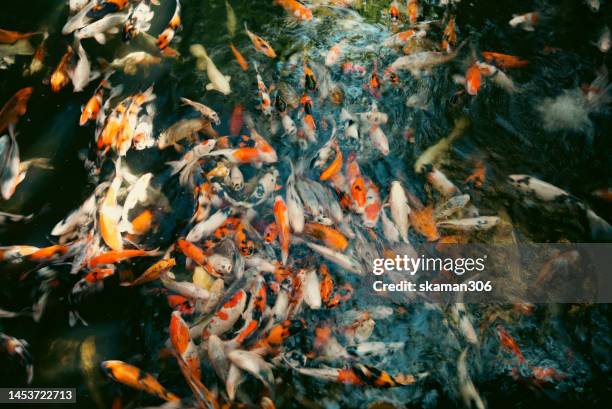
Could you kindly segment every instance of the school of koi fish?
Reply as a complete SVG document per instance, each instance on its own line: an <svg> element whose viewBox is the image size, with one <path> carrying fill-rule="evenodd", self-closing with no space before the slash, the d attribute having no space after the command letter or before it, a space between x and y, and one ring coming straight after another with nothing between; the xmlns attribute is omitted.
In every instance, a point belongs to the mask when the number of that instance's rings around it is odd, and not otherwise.
<svg viewBox="0 0 612 409"><path fill-rule="evenodd" d="M88 179L78 203L34 244L17 242L11 234L0 235L0 343L0 386L53 385L37 368L52 347L29 348L38 336L21 335L23 322L85 331L104 319L100 299L119 308L114 318L136 314L136 327L116 336L140 344L138 353L102 354L86 340L72 353L79 360L78 405L97 408L354 407L572 407L579 401L602 407L611 391L610 314L607 305L542 305L517 302L513 305L437 304L376 294L366 284L374 259L419 253L420 246L473 243L566 242L607 242L612 239L609 137L611 89L608 79L610 5L598 0L562 2L591 15L597 35L587 46L588 64L554 42L555 11L544 1L508 2L494 18L505 19L502 27L485 20L481 32L467 28L475 5L466 1L267 0L246 5L234 0L67 0L54 13L64 19L59 27L0 28L0 79L12 93L0 110L0 189L3 211L32 178L62 165L47 157L21 158L19 133L33 114L28 106L55 111L54 95L73 95L82 107L69 124L88 136L88 147L77 153ZM573 162L554 157L568 140L597 159L584 160L601 168L589 194L571 189L580 182L561 183L566 172L588 177ZM496 162L521 145L567 169L550 179L530 158L511 172ZM0 211L0 230L9 231L47 217L44 209L32 213ZM546 81L532 80L535 62L558 58L557 63L581 65L562 79L542 68ZM192 33L209 10L217 16L212 28L223 43L213 47ZM554 268L571 269L577 253L553 254L537 282L543 286ZM464 147L496 132L503 135L488 154ZM507 32L518 43L539 44L538 50L483 38L496 30ZM494 111L495 124L479 125L474 109ZM56 40L62 55L53 61L47 49ZM233 10L256 9L263 2L259 19ZM527 95L538 95L538 106L521 107ZM533 133L549 135L546 145L527 138ZM182 86L174 67L190 72ZM525 115L521 123L508 118L518 108ZM19 80L5 80L3 72L19 72ZM555 225L540 232L542 218ZM505 206L492 206L492 198L503 199ZM166 94L161 84L177 86Z"/></svg>

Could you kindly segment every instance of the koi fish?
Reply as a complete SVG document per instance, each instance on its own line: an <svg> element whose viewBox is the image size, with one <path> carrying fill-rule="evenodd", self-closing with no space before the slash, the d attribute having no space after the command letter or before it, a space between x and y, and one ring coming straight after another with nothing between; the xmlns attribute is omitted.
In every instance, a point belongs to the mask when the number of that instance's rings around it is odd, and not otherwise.
<svg viewBox="0 0 612 409"><path fill-rule="evenodd" d="M407 243L408 241L409 216L411 212L404 188L399 181L392 182L389 197L389 203L391 210L392 219L398 229L402 240Z"/></svg>
<svg viewBox="0 0 612 409"><path fill-rule="evenodd" d="M366 202L366 188L364 179L357 163L355 154L350 154L347 159L346 168L346 176L349 188L349 193L353 203L355 212L359 214L362 214L364 210Z"/></svg>
<svg viewBox="0 0 612 409"><path fill-rule="evenodd" d="M92 258L88 262L88 267L93 268L97 267L101 265L111 265L129 259L136 257L150 257L158 255L160 253L156 250L149 251L138 249L127 249L125 250L117 251L113 250L98 255Z"/></svg>
<svg viewBox="0 0 612 409"><path fill-rule="evenodd" d="M22 365L26 370L27 379L26 377L28 385L33 381L34 369L32 362L32 358L28 350L29 346L27 342L24 340L13 337L0 332L0 350L5 351L8 355L17 357Z"/></svg>
<svg viewBox="0 0 612 409"><path fill-rule="evenodd" d="M445 197L450 197L460 193L458 188L451 182L445 174L435 167L431 165L425 165L426 173L426 179L429 184L440 194Z"/></svg>
<svg viewBox="0 0 612 409"><path fill-rule="evenodd" d="M216 125L220 125L221 123L220 119L217 113L206 105L193 101L183 97L181 97L181 101L183 105L187 105L190 106L200 113L203 117Z"/></svg>
<svg viewBox="0 0 612 409"><path fill-rule="evenodd" d="M113 380L135 389L144 391L166 401L180 401L179 397L166 389L150 374L142 371L136 367L122 361L114 360L109 360L101 363L102 370Z"/></svg>
<svg viewBox="0 0 612 409"><path fill-rule="evenodd" d="M231 115L229 123L229 130L231 135L238 135L242 129L244 125L244 108L239 104L234 107Z"/></svg>
<svg viewBox="0 0 612 409"><path fill-rule="evenodd" d="M272 365L261 358L261 356L253 352L244 350L234 350L228 353L228 359L237 367L247 372L265 384L267 388L271 388L274 382L274 377L272 371Z"/></svg>
<svg viewBox="0 0 612 409"><path fill-rule="evenodd" d="M69 74L71 80L73 84L74 92L81 92L89 83L92 75L91 70L91 66L87 56L87 54L79 41L77 41L77 54L78 58L77 63L73 70Z"/></svg>
<svg viewBox="0 0 612 409"><path fill-rule="evenodd" d="M13 128L18 122L19 118L27 112L27 104L33 92L33 87L27 87L19 90L6 102L0 110L0 133L2 133L8 128Z"/></svg>
<svg viewBox="0 0 612 409"><path fill-rule="evenodd" d="M479 160L476 164L474 170L465 180L465 184L471 184L475 187L479 188L482 187L486 177L486 168L483 162Z"/></svg>
<svg viewBox="0 0 612 409"><path fill-rule="evenodd" d="M244 26L246 33L250 39L254 46L257 51L270 58L276 58L276 54L274 50L267 41L262 38L256 34L255 34L249 30L246 22L245 21Z"/></svg>
<svg viewBox="0 0 612 409"><path fill-rule="evenodd" d="M140 285L157 280L163 273L167 272L171 269L176 265L175 259L171 258L169 259L164 259L157 262L145 270L141 275L131 282L124 282L120 284L123 286L136 286Z"/></svg>
<svg viewBox="0 0 612 409"><path fill-rule="evenodd" d="M597 42L597 46L599 50L603 53L607 53L610 49L611 45L611 32L608 26L605 26Z"/></svg>
<svg viewBox="0 0 612 409"><path fill-rule="evenodd" d="M457 365L457 372L459 384L459 391L463 400L465 405L469 407L473 407L477 409L485 409L486 407L475 386L474 385L467 368L466 360L468 348L462 351L459 357Z"/></svg>
<svg viewBox="0 0 612 409"><path fill-rule="evenodd" d="M183 281L176 281L173 273L169 272L165 272L160 276L160 280L163 286L172 291L187 298L199 301L207 301L213 298L213 294L206 290L191 282Z"/></svg>
<svg viewBox="0 0 612 409"><path fill-rule="evenodd" d="M275 221L278 231L279 242L281 247L282 262L285 266L286 264L289 252L289 248L291 237L289 230L289 219L286 204L284 200L281 196L276 196L274 206L274 211Z"/></svg>
<svg viewBox="0 0 612 409"><path fill-rule="evenodd" d="M171 42L174 38L177 30L181 24L181 17L180 13L181 11L181 7L180 0L176 0L176 6L175 11L165 30L159 35L156 42L157 46L161 50L165 50L169 46Z"/></svg>
<svg viewBox="0 0 612 409"><path fill-rule="evenodd" d="M82 108L81 117L80 115L79 124L80 126L84 126L87 122L92 121L96 121L100 113L103 103L103 89L106 84L106 80L102 80L100 84L96 89L93 95Z"/></svg>
<svg viewBox="0 0 612 409"><path fill-rule="evenodd" d="M295 185L295 174L293 169L293 165L291 162L291 174L287 180L286 191L287 215L292 231L299 235L304 229L305 218L303 204ZM275 229L277 229L275 224Z"/></svg>
<svg viewBox="0 0 612 409"><path fill-rule="evenodd" d="M237 332L235 337L231 341L237 345L241 344L251 337L259 327L264 316L267 300L267 287L265 282L261 276L259 276L254 283L251 292L251 297L248 305L243 315L244 325Z"/></svg>
<svg viewBox="0 0 612 409"><path fill-rule="evenodd" d="M235 35L236 30L237 26L237 21L235 13L230 3L226 0L225 3L227 19L226 22L226 26L230 37L234 37Z"/></svg>
<svg viewBox="0 0 612 409"><path fill-rule="evenodd" d="M451 52L452 48L456 46L457 40L456 28L455 17L451 16L443 32L443 36L442 47L446 52Z"/></svg>
<svg viewBox="0 0 612 409"><path fill-rule="evenodd" d="M433 207L427 207L420 210L414 210L410 212L409 217L411 224L417 232L427 238L428 241L434 241L438 239L439 235L436 227L436 223L433 216Z"/></svg>
<svg viewBox="0 0 612 409"><path fill-rule="evenodd" d="M362 216L364 225L365 227L372 228L376 226L378 222L382 208L382 204L378 187L368 178L366 181L366 203L364 208L364 212Z"/></svg>
<svg viewBox="0 0 612 409"><path fill-rule="evenodd" d="M202 71L206 70L210 82L206 86L206 90L215 90L225 95L229 95L231 92L230 82L231 78L230 76L224 76L218 69L208 55L204 47L200 44L194 44L190 46L190 51L193 56L197 58L197 68Z"/></svg>
<svg viewBox="0 0 612 409"><path fill-rule="evenodd" d="M125 23L129 13L123 14L110 14L92 23L88 24L84 23L75 33L75 38L80 41L80 40L88 38L93 38L100 44L106 44L106 34L104 33L117 31L119 27Z"/></svg>
<svg viewBox="0 0 612 409"><path fill-rule="evenodd" d="M171 316L169 331L171 342L175 350L186 364L192 376L196 379L201 380L201 375L200 360L198 351L190 336L189 328L183 319L182 319L180 311L174 311Z"/></svg>
<svg viewBox="0 0 612 409"><path fill-rule="evenodd" d="M273 110L271 99L266 86L264 83L259 71L258 66L256 62L254 62L254 68L256 72L256 76L258 89L258 96L260 104L259 108L266 117L271 118L272 116L272 108Z"/></svg>
<svg viewBox="0 0 612 409"><path fill-rule="evenodd" d="M465 76L466 84L466 89L467 93L473 96L477 94L482 84L481 77L481 72L477 64L472 64L468 69Z"/></svg>
<svg viewBox="0 0 612 409"><path fill-rule="evenodd" d="M20 181L19 176L20 165L19 148L14 135L11 131L8 135L3 135L0 139L0 194L4 200L9 200L13 195Z"/></svg>
<svg viewBox="0 0 612 409"><path fill-rule="evenodd" d="M382 44L386 47L402 47L408 44L410 41L424 37L427 33L423 30L416 30L410 29L395 34L386 39Z"/></svg>
<svg viewBox="0 0 612 409"><path fill-rule="evenodd" d="M481 231L488 230L500 224L501 220L498 216L481 216L478 217L462 219L458 219L441 221L436 224L439 227L444 229L460 231Z"/></svg>
<svg viewBox="0 0 612 409"><path fill-rule="evenodd" d="M410 24L416 24L418 16L419 16L419 6L417 0L408 0L407 3L407 12L409 19Z"/></svg>
<svg viewBox="0 0 612 409"><path fill-rule="evenodd" d="M220 336L230 330L239 319L246 305L247 295L244 290L237 290L227 302L222 305L205 327L202 333L203 340L212 336Z"/></svg>
<svg viewBox="0 0 612 409"><path fill-rule="evenodd" d="M457 48L457 49L449 53L443 53L435 51L424 51L410 54L406 56L400 57L391 64L391 68L395 70L409 70L414 76L418 77L423 70L427 70L435 66L447 63L451 61L455 58L460 47Z"/></svg>
<svg viewBox="0 0 612 409"><path fill-rule="evenodd" d="M312 250L328 260L333 263L345 269L350 272L361 275L363 273L363 269L360 263L351 256L338 252L325 246L320 245L300 239L295 239L299 242L303 243Z"/></svg>
<svg viewBox="0 0 612 409"><path fill-rule="evenodd" d="M108 66L116 70L122 70L127 75L135 75L138 71L139 67L146 67L159 64L161 62L161 58L142 51L135 51L137 52L132 52L120 58L115 58Z"/></svg>
<svg viewBox="0 0 612 409"><path fill-rule="evenodd" d="M18 40L27 39L31 37L42 33L38 32L31 32L23 33L19 32L0 29L0 44L15 44Z"/></svg>
<svg viewBox="0 0 612 409"><path fill-rule="evenodd" d="M528 65L530 61L520 59L519 57L514 56L501 53L494 52L488 51L484 51L480 53L486 61L493 63L502 68L522 68Z"/></svg>
<svg viewBox="0 0 612 409"><path fill-rule="evenodd" d="M530 12L525 14L517 15L513 15L513 18L509 22L510 27L518 27L520 26L523 30L528 31L534 31L534 28L538 21L539 17L539 12Z"/></svg>
<svg viewBox="0 0 612 409"><path fill-rule="evenodd" d="M236 47L231 43L229 45L234 57L239 65L243 71L248 71L249 67L249 66L246 60Z"/></svg>
<svg viewBox="0 0 612 409"><path fill-rule="evenodd" d="M52 75L50 81L51 87L53 92L59 92L70 81L69 74L69 62L72 57L73 53L73 49L68 45L66 53L62 57L60 61Z"/></svg>
<svg viewBox="0 0 612 409"><path fill-rule="evenodd" d="M295 0L274 0L273 4L283 7L287 13L299 20L306 21L312 20L313 17L312 10L299 2Z"/></svg>
<svg viewBox="0 0 612 409"><path fill-rule="evenodd" d="M441 219L449 217L455 213L462 209L467 205L470 200L470 196L466 194L454 196L437 206L434 211L434 219Z"/></svg>
<svg viewBox="0 0 612 409"><path fill-rule="evenodd" d="M500 343L501 343L503 347L515 354L519 361L519 362L523 364L527 362L516 342L506 331L501 325L498 325L496 329L497 329L497 333L500 339Z"/></svg>
<svg viewBox="0 0 612 409"><path fill-rule="evenodd" d="M127 42L135 38L138 34L147 32L151 28L151 23L150 23L154 16L154 12L150 8L151 1L141 1L139 4L132 8L123 26L122 35L123 40Z"/></svg>
<svg viewBox="0 0 612 409"><path fill-rule="evenodd" d="M318 223L308 223L304 225L304 234L316 240L321 242L326 246L337 251L345 251L349 245L348 241L344 235L338 231L328 226Z"/></svg>

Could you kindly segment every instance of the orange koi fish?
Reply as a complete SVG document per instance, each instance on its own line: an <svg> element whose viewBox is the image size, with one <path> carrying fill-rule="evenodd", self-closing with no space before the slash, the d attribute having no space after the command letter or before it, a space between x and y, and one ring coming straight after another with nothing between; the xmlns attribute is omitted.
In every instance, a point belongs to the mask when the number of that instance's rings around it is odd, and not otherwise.
<svg viewBox="0 0 612 409"><path fill-rule="evenodd" d="M400 17L399 5L397 2L397 0L393 0L389 8L389 12L392 22L398 22Z"/></svg>
<svg viewBox="0 0 612 409"><path fill-rule="evenodd" d="M439 239L439 234L437 230L436 223L433 215L434 211L433 207L427 207L420 210L412 209L408 216L411 224L418 233L425 237L429 241L434 241Z"/></svg>
<svg viewBox="0 0 612 409"><path fill-rule="evenodd" d="M157 262L150 267L141 275L133 281L120 284L123 286L135 286L144 284L153 281L157 280L161 274L168 271L176 265L176 262L174 258L164 259Z"/></svg>
<svg viewBox="0 0 612 409"><path fill-rule="evenodd" d="M107 82L103 79L102 81L94 93L94 94L88 101L82 109L82 111L79 122L80 126L84 126L88 121L94 121L97 119L103 104L103 88Z"/></svg>
<svg viewBox="0 0 612 409"><path fill-rule="evenodd" d="M1 29L0 30L0 44L12 44L19 40L29 38L35 35L40 34L40 32L33 32L23 33Z"/></svg>
<svg viewBox="0 0 612 409"><path fill-rule="evenodd" d="M50 261L58 258L66 254L69 250L68 246L64 245L53 245L48 247L42 248L33 253L28 256L29 260L41 262Z"/></svg>
<svg viewBox="0 0 612 409"><path fill-rule="evenodd" d="M478 92L482 84L481 79L481 71L476 63L471 65L468 69L466 73L466 91L471 95L477 95Z"/></svg>
<svg viewBox="0 0 612 409"><path fill-rule="evenodd" d="M283 197L279 195L275 197L274 212L275 220L278 232L278 236L281 249L282 261L283 265L286 265L289 252L289 248L291 236L289 230L289 222L287 208Z"/></svg>
<svg viewBox="0 0 612 409"><path fill-rule="evenodd" d="M501 68L522 68L528 65L529 61L521 59L515 56L489 51L483 51L481 54L486 61L491 62L495 64Z"/></svg>
<svg viewBox="0 0 612 409"><path fill-rule="evenodd" d="M304 227L304 233L307 235L312 237L321 242L325 245L337 251L344 251L348 246L348 241L343 234L331 227L318 223L307 223Z"/></svg>
<svg viewBox="0 0 612 409"><path fill-rule="evenodd" d="M244 24L245 30L247 34L257 51L265 55L270 58L276 58L276 54L274 50L267 41L260 37L249 30L246 21Z"/></svg>
<svg viewBox="0 0 612 409"><path fill-rule="evenodd" d="M152 225L154 216L152 211L148 209L145 209L137 216L131 221L131 234L137 235L141 235L149 231Z"/></svg>
<svg viewBox="0 0 612 409"><path fill-rule="evenodd" d="M165 50L169 45L175 36L176 32L181 24L181 18L180 14L181 8L180 1L176 0L176 6L175 11L165 30L159 35L156 42L157 46L160 50Z"/></svg>
<svg viewBox="0 0 612 409"><path fill-rule="evenodd" d="M150 374L142 371L136 367L121 361L115 360L101 362L101 366L105 373L113 380L138 390L141 390L167 401L180 401L179 397L168 391Z"/></svg>
<svg viewBox="0 0 612 409"><path fill-rule="evenodd" d="M122 181L121 177L116 175L107 191L106 195L103 200L99 212L99 219L100 233L105 243L110 249L119 251L123 249L123 241L119 227L119 223L121 215L117 210L117 198Z"/></svg>
<svg viewBox="0 0 612 409"><path fill-rule="evenodd" d="M505 330L501 325L497 325L497 332L500 339L500 343L508 350L515 354L518 359L520 363L525 363L526 360L516 342Z"/></svg>
<svg viewBox="0 0 612 409"><path fill-rule="evenodd" d="M249 67L249 66L246 60L235 46L231 43L229 45L232 52L237 62L242 69L244 71L248 71Z"/></svg>
<svg viewBox="0 0 612 409"><path fill-rule="evenodd" d="M179 295L172 294L167 296L168 304L171 309L176 310L184 314L190 315L195 311L195 307L190 299L183 296Z"/></svg>
<svg viewBox="0 0 612 409"><path fill-rule="evenodd" d="M68 68L70 60L73 54L73 50L69 45L66 52L61 59L58 65L52 75L50 81L51 87L53 92L58 92L66 85L71 81L68 74Z"/></svg>
<svg viewBox="0 0 612 409"><path fill-rule="evenodd" d="M418 16L419 16L419 7L417 1L418 0L408 0L407 5L407 13L411 24L416 24Z"/></svg>
<svg viewBox="0 0 612 409"><path fill-rule="evenodd" d="M244 125L244 108L239 104L234 107L231 115L229 125L230 134L234 136L239 134L242 129Z"/></svg>
<svg viewBox="0 0 612 409"><path fill-rule="evenodd" d="M171 316L169 331L171 342L175 350L187 365L191 374L197 379L201 380L201 372L199 355L193 341L191 340L189 328L183 319L182 319L180 311L174 311Z"/></svg>
<svg viewBox="0 0 612 409"><path fill-rule="evenodd" d="M451 16L443 32L443 36L442 47L447 52L451 52L453 47L455 47L457 40L456 28L455 17Z"/></svg>
<svg viewBox="0 0 612 409"><path fill-rule="evenodd" d="M366 203L366 189L365 182L356 160L356 155L353 153L348 156L346 167L346 175L350 191L350 195L353 201L353 205L356 212L360 214L364 211Z"/></svg>
<svg viewBox="0 0 612 409"><path fill-rule="evenodd" d="M274 0L272 4L278 5L284 8L287 13L296 18L300 20L307 21L312 20L313 17L312 10L299 2L295 0Z"/></svg>
<svg viewBox="0 0 612 409"><path fill-rule="evenodd" d="M6 102L0 111L0 134L10 127L16 125L20 117L26 113L27 109L27 104L33 92L33 87L27 87L19 90Z"/></svg>
<svg viewBox="0 0 612 409"><path fill-rule="evenodd" d="M293 320L286 320L272 327L263 339L256 343L253 348L256 349L262 348L269 351L270 350L274 351L281 347L284 341L291 336L304 329L306 325L305 321L298 319Z"/></svg>
<svg viewBox="0 0 612 409"><path fill-rule="evenodd" d="M341 171L343 162L343 156L338 144L337 141L334 141L333 145L336 155L334 159L328 167L321 172L320 177L320 181L324 181L328 180L333 177Z"/></svg>
<svg viewBox="0 0 612 409"><path fill-rule="evenodd" d="M364 208L363 219L365 226L371 228L375 227L378 222L382 208L382 204L378 187L368 178L366 181L366 203Z"/></svg>
<svg viewBox="0 0 612 409"><path fill-rule="evenodd" d="M184 239L179 239L177 244L182 253L187 257L195 262L199 265L204 265L206 262L206 257L204 251L200 248L194 244Z"/></svg>
<svg viewBox="0 0 612 409"><path fill-rule="evenodd" d="M149 251L138 249L126 249L128 250L114 251L114 250L106 252L94 257L89 260L88 265L91 269L101 265L110 265L135 257L154 256L160 253L156 250Z"/></svg>
<svg viewBox="0 0 612 409"><path fill-rule="evenodd" d="M486 168L483 162L479 160L476 164L474 170L465 180L465 184L472 184L478 188L482 187L486 177Z"/></svg>
<svg viewBox="0 0 612 409"><path fill-rule="evenodd" d="M334 282L328 269L325 264L321 264L319 268L319 273L321 274L322 278L320 282L320 293L322 301L327 305L331 299L334 288Z"/></svg>

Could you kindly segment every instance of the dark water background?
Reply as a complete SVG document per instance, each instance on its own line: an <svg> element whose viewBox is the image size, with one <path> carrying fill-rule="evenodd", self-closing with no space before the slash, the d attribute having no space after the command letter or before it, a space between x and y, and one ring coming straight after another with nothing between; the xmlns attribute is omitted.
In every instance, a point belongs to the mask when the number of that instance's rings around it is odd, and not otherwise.
<svg viewBox="0 0 612 409"><path fill-rule="evenodd" d="M512 95L487 85L476 98L452 97L461 87L452 83L450 74L464 72L460 60L434 70L434 74L418 82L402 77L402 88L385 91L381 104L390 117L386 130L393 154L384 159L369 151L362 153L361 170L375 180L384 198L390 181L399 178L424 201L423 180L412 172L413 163L422 151L450 132L454 118L467 115L472 124L465 136L455 144L443 169L452 180L461 181L470 173L477 158L487 163L488 177L484 192L474 192L472 199L485 214L507 211L521 241L550 242L561 240L580 242L592 240L576 209L551 209L538 204L525 205L504 183L506 174L529 173L567 190L589 204L601 217L611 220L612 209L591 197L592 190L612 185L611 114L605 111L591 114L592 132L545 132L535 108L542 99L593 81L596 69L610 60L593 46L605 21L610 22L612 4L608 1L596 15L579 0L543 1L463 1L456 11L459 40L469 38L469 47L518 55L531 62L525 70L512 70L512 79L526 91ZM158 359L171 311L160 293L112 287L82 307L90 327L69 328L65 295L74 282L70 276L51 294L49 306L40 325L26 318L1 321L0 331L29 340L35 360L35 386L78 386L78 407L109 407L112 397L122 394L126 408L156 403L155 399L107 382L97 370L99 361L120 358L159 375L159 381L181 396L190 395L174 362ZM0 210L35 215L34 221L0 232L0 244L48 245L50 229L95 189L77 154L93 142L93 129L77 126L80 108L93 92L95 81L83 93L73 94L70 85L55 95L45 82L72 39L60 33L69 13L64 1L34 0L2 4L1 28L24 31L44 28L50 32L44 71L30 78L20 75L30 59L20 59L8 70L0 72L0 102L4 102L20 88L31 85L35 90L17 130L22 158L51 157L54 171L32 169L11 200L0 204ZM532 364L555 366L569 376L555 384L540 388L517 381L510 374L513 366L507 354L501 354L493 329L485 330L480 356L469 363L472 377L490 407L604 407L612 393L610 333L610 308L605 305L576 307L544 305L531 316L513 317L513 335L520 339L523 351ZM274 373L284 381L277 391L277 407L365 407L386 400L399 407L461 407L452 376L461 345L443 328L439 314L416 305L406 310L378 323L372 339L389 341L406 340L406 350L368 362L394 373L428 370L435 374L418 386L384 391L322 383L280 370ZM222 134L235 103L241 103L254 111L255 86L253 70L243 73L234 61L228 46L224 1L184 0L181 39L174 44L183 56L177 61L168 60L147 75L112 81L125 84L127 93L138 91L155 82L157 116L155 120L156 133L188 114L176 105L180 96L202 101L219 112L224 125L217 129ZM347 34L366 51L356 52L353 59L371 71L374 60L384 59L378 74L394 56L364 49L389 35L384 10L389 2L367 2L361 12L367 19L355 29L342 30L333 18L322 14L320 27L287 25L283 10L272 6L271 1L233 1L238 20L237 35L233 41L251 62L256 56L241 28L245 19L251 29L269 39L281 57L277 63L258 59L267 85L278 80L285 59L306 47L310 56L323 52ZM205 92L206 75L195 70L188 45L202 42L223 74L232 75L230 97ZM11 272L0 275L1 308L17 311L36 295L28 282L17 282ZM127 161L135 175L146 170L161 174L172 153L128 153ZM512 14L535 10L543 10L544 18L534 33L510 28L507 23ZM368 100L357 79L346 79L336 73L333 78L346 86L347 105L364 108ZM428 112L405 108L405 98L421 87L431 90ZM83 42L92 61L99 56L110 60L121 43L118 39L102 47L91 41ZM357 296L331 318L320 312L307 312L308 322L341 319L342 312L355 308L371 308ZM174 2L165 1L157 10L150 34L159 34L174 9ZM0 385L22 385L21 372L11 362L0 375ZM279 155L299 156L296 146L274 137ZM177 231L170 220L155 240L170 243ZM433 19L442 17L442 9L422 1L425 15ZM416 144L410 145L400 135L407 125L415 130ZM176 192L172 203L177 214L190 212ZM307 336L290 340L289 348L308 348ZM251 380L241 387L253 394L261 392L257 383ZM490 306L472 309L478 321L485 315ZM541 51L545 45L562 49L548 56ZM298 74L285 80L298 83ZM84 361L96 364L90 369ZM86 356L95 347L95 355Z"/></svg>

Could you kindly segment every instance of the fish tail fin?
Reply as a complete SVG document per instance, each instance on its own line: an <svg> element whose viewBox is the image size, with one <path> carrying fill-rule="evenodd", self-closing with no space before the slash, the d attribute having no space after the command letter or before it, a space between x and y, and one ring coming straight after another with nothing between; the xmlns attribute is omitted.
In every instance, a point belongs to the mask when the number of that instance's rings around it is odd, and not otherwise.
<svg viewBox="0 0 612 409"><path fill-rule="evenodd" d="M31 166L46 170L53 170L54 168L52 164L51 166L51 162L50 158L35 158L28 160L28 161L30 165Z"/></svg>
<svg viewBox="0 0 612 409"><path fill-rule="evenodd" d="M605 220L599 216L594 212L590 209L586 209L586 216L589 222L591 234L591 239L602 240L600 239L608 240L612 238L612 226Z"/></svg>
<svg viewBox="0 0 612 409"><path fill-rule="evenodd" d="M171 175L174 175L178 173L186 166L187 162L187 160L182 159L180 160L167 162L166 164L172 168Z"/></svg>

